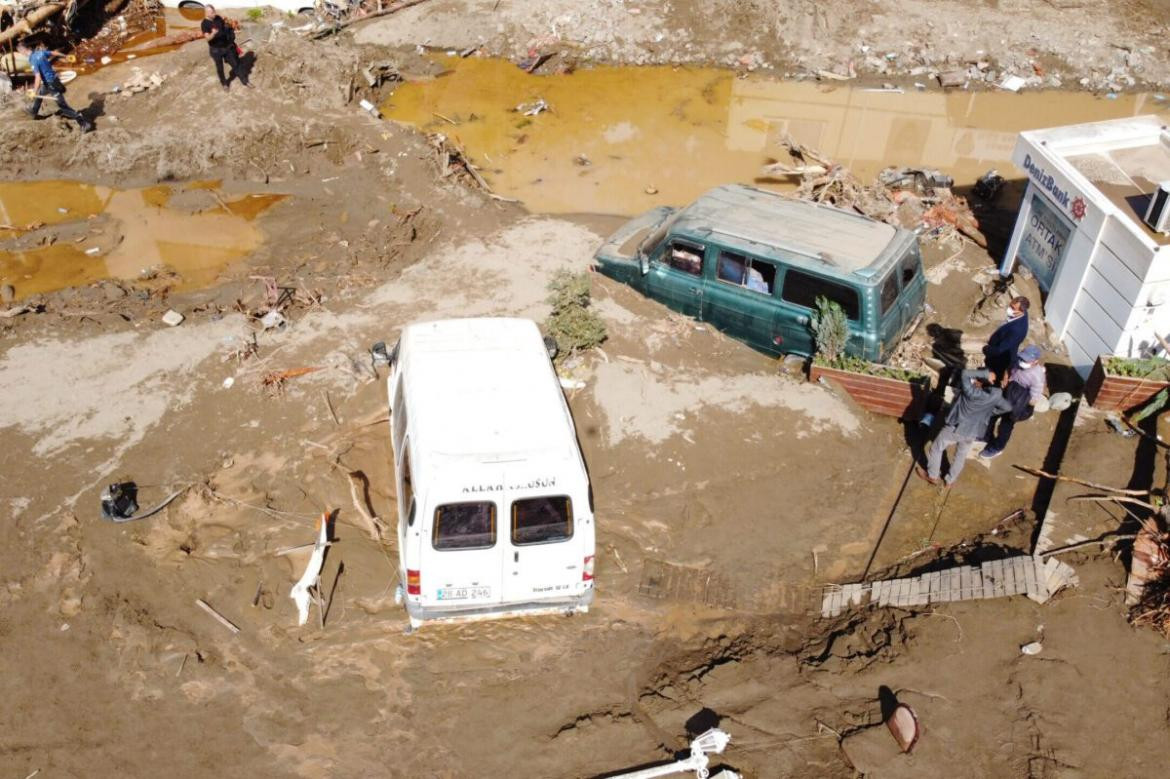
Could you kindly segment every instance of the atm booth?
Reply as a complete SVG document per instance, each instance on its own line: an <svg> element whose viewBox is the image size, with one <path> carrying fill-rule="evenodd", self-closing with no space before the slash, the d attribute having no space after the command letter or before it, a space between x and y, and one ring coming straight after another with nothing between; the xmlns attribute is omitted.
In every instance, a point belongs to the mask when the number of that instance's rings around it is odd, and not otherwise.
<svg viewBox="0 0 1170 779"><path fill-rule="evenodd" d="M1170 337L1170 235L1154 228L1170 226L1170 134L1164 121L1153 115L1021 132L1012 159L1029 181L1001 270L1006 276L1020 264L1029 270L1046 293L1045 316L1078 371L1085 377L1099 355L1134 357L1151 354L1159 348L1155 333Z"/></svg>

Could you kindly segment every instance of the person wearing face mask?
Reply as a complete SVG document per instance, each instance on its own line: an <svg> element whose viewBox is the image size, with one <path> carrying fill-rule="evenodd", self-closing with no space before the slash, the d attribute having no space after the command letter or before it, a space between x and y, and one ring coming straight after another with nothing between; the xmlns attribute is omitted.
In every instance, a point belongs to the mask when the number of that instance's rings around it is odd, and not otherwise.
<svg viewBox="0 0 1170 779"><path fill-rule="evenodd" d="M983 349L986 368L1002 378L1017 363L1017 351L1026 338L1028 331L1028 311L1031 303L1027 297L1017 296L1010 301L1006 314L1007 321L996 329Z"/></svg>
<svg viewBox="0 0 1170 779"><path fill-rule="evenodd" d="M1040 347L1030 345L1019 351L1017 365L1011 370L1003 395L1013 408L1010 412L992 417L985 438L987 445L979 455L984 459L991 459L1001 454L1006 447L1016 423L1027 420L1033 415L1036 405L1044 396L1046 377Z"/></svg>

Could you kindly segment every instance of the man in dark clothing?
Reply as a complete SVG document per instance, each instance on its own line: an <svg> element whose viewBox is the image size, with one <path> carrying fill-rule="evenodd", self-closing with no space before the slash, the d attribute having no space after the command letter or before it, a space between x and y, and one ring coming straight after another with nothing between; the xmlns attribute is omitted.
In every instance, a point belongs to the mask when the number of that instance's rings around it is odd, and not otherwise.
<svg viewBox="0 0 1170 779"><path fill-rule="evenodd" d="M224 62L226 61L231 69L231 76L239 79L244 86L251 86L241 68L233 29L224 19L217 14L214 6L209 5L205 6L205 19L200 23L203 36L208 42L210 55L214 62L218 78L224 90L228 90L230 78L225 77Z"/></svg>
<svg viewBox="0 0 1170 779"><path fill-rule="evenodd" d="M989 339L983 350L986 368L1000 377L1006 377L1007 371L1015 365L1017 360L1017 351L1026 338L1028 331L1028 311L1031 303L1027 297L1019 296L1010 301L1007 313L1007 321L998 327Z"/></svg>
<svg viewBox="0 0 1170 779"><path fill-rule="evenodd" d="M996 385L996 373L985 370L963 370L959 384L959 394L949 411L944 425L937 435L928 452L927 469L916 468L916 474L932 484L939 484L943 452L952 444L956 444L955 456L945 481L946 486L952 486L958 478L973 444L984 436L993 415L1010 412L1013 408Z"/></svg>
<svg viewBox="0 0 1170 779"><path fill-rule="evenodd" d="M41 103L47 99L56 104L58 113L78 123L83 134L94 130L94 125L80 113L69 106L64 97L65 88L51 64L53 58L62 56L60 52L48 50L43 41L31 42L25 38L18 46L19 50L26 55L34 74L34 82L32 91L34 98L27 112L35 119L39 118Z"/></svg>

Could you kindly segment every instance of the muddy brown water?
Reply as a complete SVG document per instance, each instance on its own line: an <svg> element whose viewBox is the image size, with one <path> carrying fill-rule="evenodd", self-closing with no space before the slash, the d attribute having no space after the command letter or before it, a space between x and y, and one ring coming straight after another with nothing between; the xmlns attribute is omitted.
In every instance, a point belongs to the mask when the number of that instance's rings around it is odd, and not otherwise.
<svg viewBox="0 0 1170 779"><path fill-rule="evenodd" d="M262 244L264 236L254 220L285 196L277 194L226 196L217 193L219 181L200 181L181 187L159 186L125 191L71 181L0 182L0 283L12 284L18 298L109 278L136 278L146 269L169 268L181 277L175 289L191 289L209 285L225 267L243 258ZM171 197L185 191L210 191L211 206L203 210L190 211L172 207Z"/></svg>
<svg viewBox="0 0 1170 779"><path fill-rule="evenodd" d="M682 67L599 67L562 75L534 76L501 59L440 57L447 70L437 78L403 84L381 107L388 118L452 137L462 144L498 193L522 200L531 210L555 213L587 212L631 215L655 206L685 204L710 187L733 181L782 188L786 182L760 179L762 164L786 156L781 142L787 133L801 143L821 150L866 179L888 166L920 166L940 169L955 177L957 187L969 186L992 167L1011 179L1017 175L1009 159L1020 130L1151 113L1168 113L1166 99L1150 94L1121 94L1114 99L1073 92L943 92L936 90L891 92L753 77L741 78L723 69ZM545 100L550 109L529 117L516 107Z"/></svg>

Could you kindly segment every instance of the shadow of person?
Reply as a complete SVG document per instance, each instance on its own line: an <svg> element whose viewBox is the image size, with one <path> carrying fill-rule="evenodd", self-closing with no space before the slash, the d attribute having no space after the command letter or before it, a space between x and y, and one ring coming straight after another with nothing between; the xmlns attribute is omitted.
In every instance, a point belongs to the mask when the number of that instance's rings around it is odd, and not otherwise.
<svg viewBox="0 0 1170 779"><path fill-rule="evenodd" d="M927 324L926 332L931 339L931 352L934 357L949 367L960 371L966 367L966 354L963 349L962 344L963 330L955 328L948 328L936 323Z"/></svg>
<svg viewBox="0 0 1170 779"><path fill-rule="evenodd" d="M878 691L878 697L881 713L882 722L888 721L895 711L899 703L895 694L889 686L881 685Z"/></svg>
<svg viewBox="0 0 1170 779"><path fill-rule="evenodd" d="M236 74L243 82L250 83L252 79L252 74L256 60L256 54L252 51L247 51L239 60L239 72Z"/></svg>
<svg viewBox="0 0 1170 779"><path fill-rule="evenodd" d="M91 91L87 96L90 102L87 107L78 111L89 121L94 123L97 118L105 115L105 107L106 97L104 93L96 92Z"/></svg>

